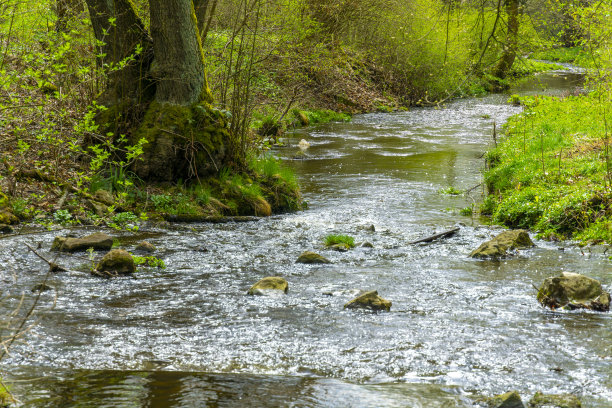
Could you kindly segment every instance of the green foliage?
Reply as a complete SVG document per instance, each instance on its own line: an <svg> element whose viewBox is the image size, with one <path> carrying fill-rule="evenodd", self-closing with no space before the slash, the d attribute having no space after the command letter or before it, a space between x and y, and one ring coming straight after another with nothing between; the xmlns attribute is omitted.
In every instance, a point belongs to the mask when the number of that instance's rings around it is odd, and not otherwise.
<svg viewBox="0 0 612 408"><path fill-rule="evenodd" d="M462 191L452 186L449 186L449 187L439 190L439 194L448 195L454 195L452 196L460 195L463 193Z"/></svg>
<svg viewBox="0 0 612 408"><path fill-rule="evenodd" d="M591 53L582 46L575 46L573 47L558 47L534 52L529 57L533 59L553 61L563 63L571 63L585 67L589 67L593 66Z"/></svg>
<svg viewBox="0 0 612 408"><path fill-rule="evenodd" d="M324 242L327 247L339 244L343 244L347 246L349 248L354 248L355 246L354 238L350 236L346 235L340 235L333 234L326 236Z"/></svg>
<svg viewBox="0 0 612 408"><path fill-rule="evenodd" d="M164 269L166 268L166 264L163 260L153 256L146 256L144 257L133 255L134 263L137 266L141 266L157 268Z"/></svg>
<svg viewBox="0 0 612 408"><path fill-rule="evenodd" d="M68 225L74 223L73 217L72 216L68 210L61 209L54 212L53 217L55 221L56 222L62 225Z"/></svg>
<svg viewBox="0 0 612 408"><path fill-rule="evenodd" d="M138 227L139 217L131 212L120 212L112 216L111 220L107 225L111 227L119 230L124 229L132 231L136 231L140 228Z"/></svg>
<svg viewBox="0 0 612 408"><path fill-rule="evenodd" d="M461 209L460 208L459 214L463 216L472 216L473 214L473 208L471 207L465 207Z"/></svg>

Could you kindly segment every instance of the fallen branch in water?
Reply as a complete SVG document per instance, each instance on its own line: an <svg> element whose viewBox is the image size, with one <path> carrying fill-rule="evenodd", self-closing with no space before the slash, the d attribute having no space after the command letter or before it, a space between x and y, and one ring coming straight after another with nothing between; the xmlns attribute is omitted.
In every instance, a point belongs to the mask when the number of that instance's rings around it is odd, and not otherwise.
<svg viewBox="0 0 612 408"><path fill-rule="evenodd" d="M37 256L48 264L51 272L66 272L67 270L59 265L53 262L48 260L37 252L36 250L29 245L27 244L23 244L27 247Z"/></svg>
<svg viewBox="0 0 612 408"><path fill-rule="evenodd" d="M460 230L460 229L461 228L457 227L456 228L436 234L417 240L408 243L411 244L424 243L431 242L437 239L442 238L447 238L452 236Z"/></svg>

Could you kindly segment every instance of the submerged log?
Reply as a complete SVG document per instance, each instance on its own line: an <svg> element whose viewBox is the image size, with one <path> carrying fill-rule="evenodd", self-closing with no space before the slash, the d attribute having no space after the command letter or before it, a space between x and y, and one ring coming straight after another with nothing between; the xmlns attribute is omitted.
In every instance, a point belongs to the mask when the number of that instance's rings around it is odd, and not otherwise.
<svg viewBox="0 0 612 408"><path fill-rule="evenodd" d="M409 242L409 244L426 243L431 242L437 239L442 238L447 238L451 237L457 233L460 229L461 228L457 227L456 228L436 234L417 240Z"/></svg>

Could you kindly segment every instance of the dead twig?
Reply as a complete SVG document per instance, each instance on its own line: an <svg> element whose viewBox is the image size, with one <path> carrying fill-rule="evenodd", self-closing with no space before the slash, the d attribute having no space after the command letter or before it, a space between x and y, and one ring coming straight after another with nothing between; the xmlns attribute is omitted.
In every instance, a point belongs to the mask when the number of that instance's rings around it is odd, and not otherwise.
<svg viewBox="0 0 612 408"><path fill-rule="evenodd" d="M37 252L36 250L29 245L27 244L23 244L27 247L37 256L41 259L45 261L49 266L50 273L51 272L65 272L68 270L53 262L48 260Z"/></svg>

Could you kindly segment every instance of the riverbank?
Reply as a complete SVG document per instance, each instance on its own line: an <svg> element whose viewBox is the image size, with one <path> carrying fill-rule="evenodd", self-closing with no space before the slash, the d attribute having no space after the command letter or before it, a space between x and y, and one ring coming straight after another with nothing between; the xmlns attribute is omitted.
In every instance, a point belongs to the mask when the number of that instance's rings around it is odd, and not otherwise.
<svg viewBox="0 0 612 408"><path fill-rule="evenodd" d="M539 233L541 237L554 240L574 239L584 243L612 243L612 174L610 144L609 112L612 108L612 103L595 93L572 95L568 93L561 97L547 97L537 96L520 98L525 110L520 114L510 118L506 126L506 136L497 147L487 153L488 169L485 174L485 181L489 194L481 208L482 213L491 215L495 223L516 228L527 228Z"/></svg>

